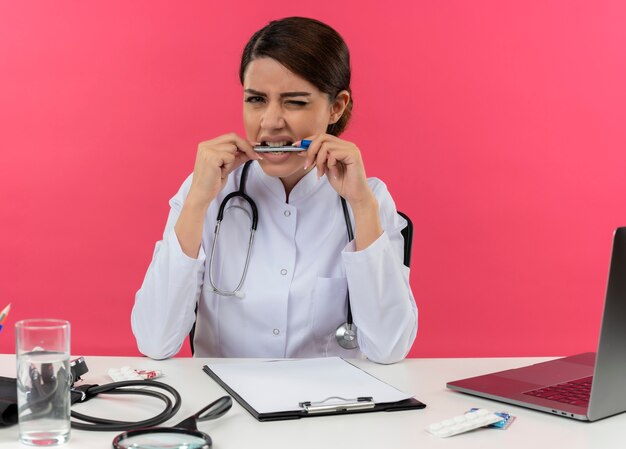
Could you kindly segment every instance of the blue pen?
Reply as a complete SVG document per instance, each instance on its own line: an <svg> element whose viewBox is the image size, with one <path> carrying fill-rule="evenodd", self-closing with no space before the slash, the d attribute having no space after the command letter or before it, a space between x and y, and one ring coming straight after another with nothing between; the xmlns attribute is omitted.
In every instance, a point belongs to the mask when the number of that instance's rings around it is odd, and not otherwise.
<svg viewBox="0 0 626 449"><path fill-rule="evenodd" d="M276 147L268 146L255 146L254 151L262 153L269 152L297 152L306 151L309 147L312 142L311 140L303 139L300 144L300 146L280 146Z"/></svg>

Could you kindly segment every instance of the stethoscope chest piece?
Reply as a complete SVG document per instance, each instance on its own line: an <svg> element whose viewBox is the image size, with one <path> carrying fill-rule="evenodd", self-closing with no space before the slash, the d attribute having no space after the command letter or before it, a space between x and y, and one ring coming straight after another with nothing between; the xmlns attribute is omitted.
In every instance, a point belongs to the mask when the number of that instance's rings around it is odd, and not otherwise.
<svg viewBox="0 0 626 449"><path fill-rule="evenodd" d="M337 341L339 345L345 349L356 349L358 346L357 336L356 333L356 329L353 324L344 323L337 328L335 335Z"/></svg>

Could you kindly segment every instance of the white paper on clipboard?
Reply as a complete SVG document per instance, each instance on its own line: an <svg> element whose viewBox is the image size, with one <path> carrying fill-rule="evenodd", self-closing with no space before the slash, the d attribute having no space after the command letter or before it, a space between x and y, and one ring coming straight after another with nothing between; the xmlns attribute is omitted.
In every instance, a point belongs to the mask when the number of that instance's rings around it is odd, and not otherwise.
<svg viewBox="0 0 626 449"><path fill-rule="evenodd" d="M413 396L393 387L338 357L324 358L227 363L213 362L206 364L220 379L236 392L259 413L273 413L299 410L301 402L319 402L332 397L339 397L348 400L363 397L371 397L375 403L390 403L404 400Z"/></svg>

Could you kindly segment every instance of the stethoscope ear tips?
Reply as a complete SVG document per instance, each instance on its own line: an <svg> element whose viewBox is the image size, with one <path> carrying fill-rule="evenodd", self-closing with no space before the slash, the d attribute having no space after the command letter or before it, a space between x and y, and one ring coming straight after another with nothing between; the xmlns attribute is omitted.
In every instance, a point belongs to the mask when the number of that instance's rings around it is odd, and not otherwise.
<svg viewBox="0 0 626 449"><path fill-rule="evenodd" d="M238 290L234 292L234 296L240 299L243 299L245 297L245 293L239 290Z"/></svg>

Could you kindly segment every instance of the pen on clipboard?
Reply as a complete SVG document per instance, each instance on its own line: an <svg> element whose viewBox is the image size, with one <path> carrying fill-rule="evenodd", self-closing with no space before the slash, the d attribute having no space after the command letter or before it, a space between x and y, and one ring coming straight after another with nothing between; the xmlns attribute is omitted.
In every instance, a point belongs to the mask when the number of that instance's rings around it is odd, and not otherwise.
<svg viewBox="0 0 626 449"><path fill-rule="evenodd" d="M273 152L299 152L306 151L309 147L312 142L311 140L303 139L298 146L288 145L282 146L278 146L260 145L254 147L254 151L262 153Z"/></svg>
<svg viewBox="0 0 626 449"><path fill-rule="evenodd" d="M11 305L12 304L8 304L0 313L0 331L1 331L3 327L3 323L5 319L8 315L10 311Z"/></svg>

